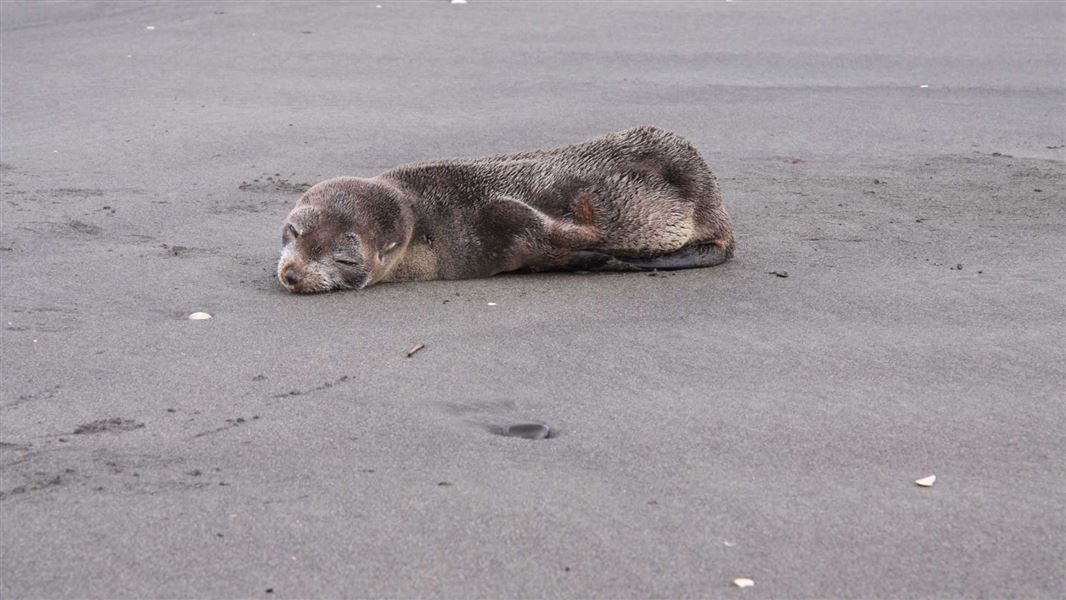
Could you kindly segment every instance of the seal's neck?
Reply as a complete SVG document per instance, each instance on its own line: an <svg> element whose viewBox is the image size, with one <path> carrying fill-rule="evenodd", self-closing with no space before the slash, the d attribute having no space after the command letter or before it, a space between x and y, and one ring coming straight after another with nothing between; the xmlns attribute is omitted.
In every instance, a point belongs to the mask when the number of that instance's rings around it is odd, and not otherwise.
<svg viewBox="0 0 1066 600"><path fill-rule="evenodd" d="M424 232L427 224L423 222L424 218L417 209L415 201L417 197L414 192L404 187L403 183L387 177L378 176L371 180L387 190L399 207L403 221L403 239L400 247L396 248L396 257L382 271L379 277L375 277L375 282L430 280L439 278L435 253L418 232Z"/></svg>

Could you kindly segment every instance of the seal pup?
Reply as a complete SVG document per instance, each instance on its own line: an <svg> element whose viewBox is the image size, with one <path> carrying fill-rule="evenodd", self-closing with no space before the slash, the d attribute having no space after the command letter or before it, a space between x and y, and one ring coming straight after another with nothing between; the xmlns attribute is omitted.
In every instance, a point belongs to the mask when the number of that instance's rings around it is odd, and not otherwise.
<svg viewBox="0 0 1066 600"><path fill-rule="evenodd" d="M636 270L693 268L719 265L734 254L734 234L716 179L698 152L684 137L647 125L559 148L481 158L434 161L400 166L371 178L337 177L314 185L298 201L284 222L277 274L282 284L294 293L363 288L381 282L476 278L517 270Z"/></svg>

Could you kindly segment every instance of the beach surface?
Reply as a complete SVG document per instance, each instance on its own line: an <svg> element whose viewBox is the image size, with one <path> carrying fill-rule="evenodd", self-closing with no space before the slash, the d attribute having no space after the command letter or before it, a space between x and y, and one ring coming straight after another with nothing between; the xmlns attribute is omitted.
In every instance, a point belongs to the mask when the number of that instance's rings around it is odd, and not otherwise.
<svg viewBox="0 0 1066 600"><path fill-rule="evenodd" d="M1066 204L1066 5L1059 3L723 3L387 2L374 3L3 3L0 7L0 598L448 597L675 598L1057 597L1066 586ZM637 125L656 125L690 138L717 174L737 231L737 256L721 267L667 273L506 275L480 280L381 285L358 292L295 296L274 279L283 218L308 184L339 175L370 176L400 163L564 145ZM552 437L533 441L498 434L518 423L547 423Z"/></svg>

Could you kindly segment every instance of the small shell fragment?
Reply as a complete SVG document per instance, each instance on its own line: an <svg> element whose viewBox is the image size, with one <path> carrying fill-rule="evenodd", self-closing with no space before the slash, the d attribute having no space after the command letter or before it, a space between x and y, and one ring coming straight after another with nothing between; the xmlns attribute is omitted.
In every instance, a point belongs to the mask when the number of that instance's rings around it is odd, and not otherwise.
<svg viewBox="0 0 1066 600"><path fill-rule="evenodd" d="M188 316L188 319L193 320L205 320L213 318L212 315L205 312L194 312Z"/></svg>
<svg viewBox="0 0 1066 600"><path fill-rule="evenodd" d="M915 482L918 486L925 487L929 487L933 486L936 480L936 475L931 475L926 477L915 480Z"/></svg>
<svg viewBox="0 0 1066 600"><path fill-rule="evenodd" d="M745 588L754 586L755 582L749 578L738 578L733 580L733 585L734 585L740 588Z"/></svg>
<svg viewBox="0 0 1066 600"><path fill-rule="evenodd" d="M467 0L451 0L451 4L466 4L467 2Z"/></svg>

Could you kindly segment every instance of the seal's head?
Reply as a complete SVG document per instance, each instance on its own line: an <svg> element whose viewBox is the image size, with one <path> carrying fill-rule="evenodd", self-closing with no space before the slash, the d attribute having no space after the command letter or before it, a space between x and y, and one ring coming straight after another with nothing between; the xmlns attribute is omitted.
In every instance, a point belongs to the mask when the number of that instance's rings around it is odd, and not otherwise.
<svg viewBox="0 0 1066 600"><path fill-rule="evenodd" d="M283 225L282 238L283 245L277 271L280 282L290 291L296 293L311 293L342 289L362 289L385 278L402 257L413 232L413 216L409 208L403 203L398 189L380 180L344 177L327 180L312 187L301 197Z"/></svg>

